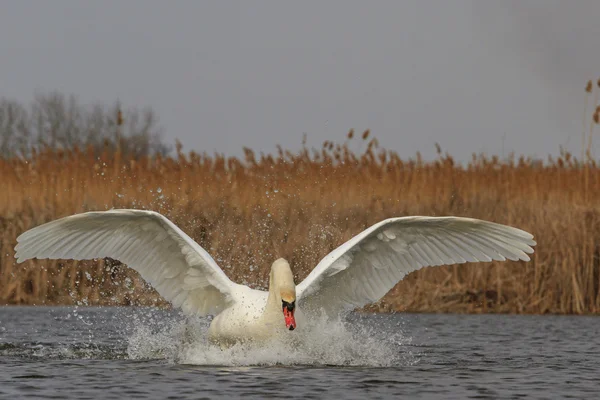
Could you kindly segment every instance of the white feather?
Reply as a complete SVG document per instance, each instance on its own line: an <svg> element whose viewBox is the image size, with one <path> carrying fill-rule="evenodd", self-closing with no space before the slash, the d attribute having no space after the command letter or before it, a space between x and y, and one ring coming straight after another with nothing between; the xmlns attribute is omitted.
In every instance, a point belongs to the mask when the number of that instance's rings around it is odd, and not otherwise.
<svg viewBox="0 0 600 400"><path fill-rule="evenodd" d="M316 311L321 309L329 313L335 313L343 309L360 307L380 299L407 274L426 266L444 265L496 260L503 261L507 259L529 261L528 253L533 253L532 246L536 244L531 234L513 227L475 219L455 217L427 217L416 216L388 219L374 225L357 235L328 254L296 288L299 305L306 310Z"/></svg>
<svg viewBox="0 0 600 400"><path fill-rule="evenodd" d="M189 314L216 314L236 302L237 285L227 277L208 253L169 220L156 212L139 210L111 210L104 212L90 212L67 217L39 226L24 233L17 238L16 255L18 263L30 258L71 259L78 260L109 257L119 260L135 270L167 300L172 302L175 307L185 304L184 311Z"/></svg>

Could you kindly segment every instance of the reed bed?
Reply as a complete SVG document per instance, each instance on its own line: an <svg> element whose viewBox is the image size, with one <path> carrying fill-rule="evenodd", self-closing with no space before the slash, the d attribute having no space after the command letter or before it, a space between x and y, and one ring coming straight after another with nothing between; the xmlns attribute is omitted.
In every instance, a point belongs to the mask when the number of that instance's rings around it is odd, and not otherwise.
<svg viewBox="0 0 600 400"><path fill-rule="evenodd" d="M466 264L422 269L404 278L379 302L366 308L377 311L547 313L583 314L600 312L600 169L592 162L581 163L569 154L543 162L513 157L503 161L496 157L474 156L469 165L460 165L439 149L439 158L432 162L401 159L396 153L380 149L367 131L357 138L351 131L345 144L324 143L321 149L305 149L294 153L280 149L277 155L258 155L248 148L243 159L178 151L174 157L145 157L134 159L111 149L99 154L93 150L58 151L49 149L33 153L30 157L0 160L0 239L0 304L168 305L136 272L111 259L78 262L66 260L32 260L18 265L13 258L17 235L32 227L73 213L114 208L152 209L166 215L209 252L234 281L265 289L271 262L280 256L290 260L297 282L305 277L324 255L370 225L389 217L411 215L453 215L480 218L519 227L534 234L538 243L530 263L516 262ZM365 150L359 153L351 150L358 140Z"/></svg>

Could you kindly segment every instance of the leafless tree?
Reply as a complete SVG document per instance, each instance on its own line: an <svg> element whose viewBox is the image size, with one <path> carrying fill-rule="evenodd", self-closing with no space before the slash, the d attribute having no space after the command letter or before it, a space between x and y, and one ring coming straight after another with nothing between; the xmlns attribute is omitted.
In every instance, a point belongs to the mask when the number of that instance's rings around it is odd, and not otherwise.
<svg viewBox="0 0 600 400"><path fill-rule="evenodd" d="M97 151L120 149L123 153L137 157L156 154L165 155L170 152L170 147L165 145L162 140L162 131L158 124L158 118L151 108L138 109L134 108L123 109L119 101L110 107L99 104L88 106L80 104L74 96L66 96L57 92L52 92L47 94L36 94L33 102L27 107L13 100L2 98L0 102L0 157L28 156L32 150L45 148L60 149L86 148L90 145Z"/></svg>

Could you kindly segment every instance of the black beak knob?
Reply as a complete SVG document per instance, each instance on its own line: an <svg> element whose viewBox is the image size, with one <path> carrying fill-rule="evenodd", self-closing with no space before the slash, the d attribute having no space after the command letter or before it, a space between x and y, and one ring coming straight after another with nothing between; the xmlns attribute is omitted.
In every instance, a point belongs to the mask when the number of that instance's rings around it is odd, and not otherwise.
<svg viewBox="0 0 600 400"><path fill-rule="evenodd" d="M292 312L295 308L295 302L287 302L283 300L282 301L282 306L283 308L287 308L288 311Z"/></svg>

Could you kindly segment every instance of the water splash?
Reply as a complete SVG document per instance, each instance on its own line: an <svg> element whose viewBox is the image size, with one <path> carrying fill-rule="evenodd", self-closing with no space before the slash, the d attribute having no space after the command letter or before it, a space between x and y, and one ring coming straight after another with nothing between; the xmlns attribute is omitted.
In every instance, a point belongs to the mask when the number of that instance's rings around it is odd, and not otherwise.
<svg viewBox="0 0 600 400"><path fill-rule="evenodd" d="M399 327L386 326L386 319L362 321L360 317L355 317L353 321L320 319L283 337L274 339L266 344L237 344L229 348L222 348L208 342L206 335L210 321L206 319L181 319L157 326L156 321L149 323L138 320L129 341L127 351L128 357L132 359L148 359L163 358L173 363L184 364L224 366L276 365L357 366L384 367L413 364L417 360L411 349L403 345L410 343L410 338L405 337Z"/></svg>
<svg viewBox="0 0 600 400"><path fill-rule="evenodd" d="M355 313L332 321L320 318L304 323L302 327L264 345L240 344L224 349L207 341L207 333L211 318L186 318L180 311L138 307L60 307L55 309L31 309L24 313L18 308L5 310L4 317L0 324L0 356L39 359L147 360L178 364L237 367L256 366L360 366L375 367L406 366L417 362L419 347L411 346L411 338L404 335L404 319L400 316L359 314Z"/></svg>

